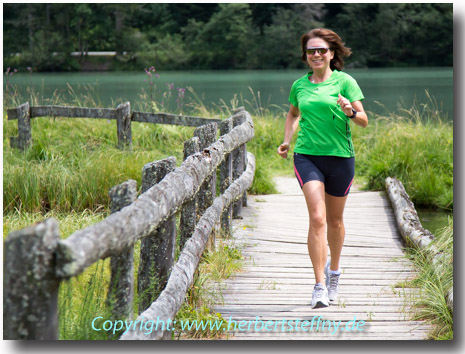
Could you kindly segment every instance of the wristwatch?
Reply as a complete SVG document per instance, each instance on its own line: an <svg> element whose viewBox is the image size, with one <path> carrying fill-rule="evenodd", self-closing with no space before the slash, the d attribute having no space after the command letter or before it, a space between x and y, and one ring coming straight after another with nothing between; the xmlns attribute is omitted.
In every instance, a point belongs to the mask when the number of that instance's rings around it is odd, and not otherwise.
<svg viewBox="0 0 465 354"><path fill-rule="evenodd" d="M351 116L347 116L351 119L352 119L356 118L357 114L357 111L356 110L352 108L352 114Z"/></svg>

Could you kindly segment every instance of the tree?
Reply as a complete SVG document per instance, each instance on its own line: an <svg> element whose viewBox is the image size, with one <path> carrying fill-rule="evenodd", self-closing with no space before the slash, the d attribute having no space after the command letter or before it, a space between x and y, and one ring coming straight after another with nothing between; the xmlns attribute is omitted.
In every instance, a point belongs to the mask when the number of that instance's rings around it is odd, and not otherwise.
<svg viewBox="0 0 465 354"><path fill-rule="evenodd" d="M406 15L404 15L404 20L406 24L402 33L401 43L405 43L403 56L398 60L415 65L424 66L430 65L449 66L453 66L453 11L452 4L443 3L429 4L415 4L405 4Z"/></svg>
<svg viewBox="0 0 465 354"><path fill-rule="evenodd" d="M376 67L387 66L451 66L453 62L453 8L451 3L331 3L325 4L303 3L251 3L211 3L142 3L120 4L88 3L8 3L3 5L3 38L4 66L25 67L30 66L37 70L73 70L79 67L68 53L79 50L83 57L89 51L104 51L131 52L130 58L119 55L117 68L124 69L142 67L156 58L159 63L171 68L187 67L191 69L290 68L302 67L300 60L299 39L303 32L318 26L334 29L352 50L354 54L345 61L347 65ZM10 55L21 52L21 56ZM52 55L53 51L61 54Z"/></svg>
<svg viewBox="0 0 465 354"><path fill-rule="evenodd" d="M324 18L325 22L331 24L327 27L338 33L347 46L352 49L353 54L347 61L359 66L365 66L370 62L374 62L376 57L379 57L378 46L380 44L378 38L379 33L374 31L374 25L373 23L379 8L379 4L363 3L353 3L349 4L336 4L327 6L328 10L327 14ZM388 31L392 28L390 26L383 31Z"/></svg>
<svg viewBox="0 0 465 354"><path fill-rule="evenodd" d="M322 16L322 5L318 4L298 4L289 9L283 8L278 9L272 18L272 22L268 25L265 25L263 31L263 38L261 48L262 55L266 54L266 60L262 65L266 68L297 68L302 66L301 61L300 37L306 32L313 28L321 26L323 24L317 20Z"/></svg>
<svg viewBox="0 0 465 354"><path fill-rule="evenodd" d="M327 23L331 22L332 28L339 33L353 51L352 60L358 64L372 67L387 66L403 66L452 65L453 20L452 15L452 4L424 4L420 3L390 4L350 3L352 4L327 4L328 13L325 19Z"/></svg>
<svg viewBox="0 0 465 354"><path fill-rule="evenodd" d="M230 4L219 4L219 11L213 14L208 22L204 26L201 22L193 21L189 21L189 27L185 28L183 32L186 36L186 40L192 45L193 55L193 60L201 67L205 67L215 69L245 68L250 47L250 39L254 34L251 19L251 12L248 4L240 3L234 3Z"/></svg>

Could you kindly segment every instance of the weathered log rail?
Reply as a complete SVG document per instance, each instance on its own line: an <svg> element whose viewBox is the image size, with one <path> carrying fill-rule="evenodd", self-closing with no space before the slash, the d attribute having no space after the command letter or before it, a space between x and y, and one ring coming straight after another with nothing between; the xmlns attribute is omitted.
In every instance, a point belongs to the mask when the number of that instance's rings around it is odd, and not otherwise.
<svg viewBox="0 0 465 354"><path fill-rule="evenodd" d="M191 283L200 258L215 228L225 234L231 233L232 204L238 199L243 205L245 192L252 185L255 168L255 157L246 151L245 144L254 137L253 122L248 112L241 108L232 116L219 123L220 137L216 139L218 124L209 120L209 124L197 128L192 139L185 142L185 161L176 169L174 156L148 164L143 168L142 194L136 198L136 181L130 180L112 188L110 192L112 213L102 221L74 233L64 240L59 239L58 223L53 219L10 233L4 243L4 339L58 339L57 295L60 282L81 273L98 260L111 257L111 277L107 303L111 306L114 319L128 319L132 317L132 301L134 285L133 250L136 241L141 240L141 252L139 270L139 288L156 289L156 293L150 294L139 303L139 317L146 319L172 319L180 308ZM181 215L181 252L178 260L174 265L174 250L176 239L176 227L175 216L178 211ZM136 332L127 332L122 339L163 339L168 333L154 331L150 337ZM216 170L220 169L220 195L216 196ZM233 172L234 164L240 172Z"/></svg>
<svg viewBox="0 0 465 354"><path fill-rule="evenodd" d="M147 310L140 314L136 321L142 321L168 324L170 320L173 324L173 319L183 303L185 294L192 283L194 278L194 274L206 245L208 240L209 235L212 231L214 226L220 219L223 210L232 203L237 196L241 197L253 180L255 165L255 159L253 155L249 153L248 158L248 166L246 170L239 179L234 182L222 195L216 198L212 206L207 209L200 220L193 235L187 242L172 272L167 285L159 297ZM121 338L123 340L146 340L144 339L156 340L163 339L166 334L171 335L167 325L158 326L149 334L137 327L134 330L126 332Z"/></svg>
<svg viewBox="0 0 465 354"><path fill-rule="evenodd" d="M395 214L398 228L404 240L408 243L413 245L431 258L433 263L440 269L444 264L443 259L444 255L436 248L433 242L434 236L430 231L423 228L419 219L413 203L407 193L401 181L395 178L388 177L385 181L386 190ZM452 287L446 297L446 302L450 310L453 311L453 289Z"/></svg>
<svg viewBox="0 0 465 354"><path fill-rule="evenodd" d="M83 118L88 118L112 120L117 120L117 126L118 148L130 148L132 145L132 137L131 122L178 125L198 127L214 122L220 123L220 119L215 119L163 113L155 113L132 111L129 101L119 105L115 108L98 108L72 107L55 105L41 106L31 106L26 102L18 107L11 109L7 109L8 120L18 120L18 137L10 137L10 147L23 150L27 149L32 143L32 138L31 119L41 117Z"/></svg>

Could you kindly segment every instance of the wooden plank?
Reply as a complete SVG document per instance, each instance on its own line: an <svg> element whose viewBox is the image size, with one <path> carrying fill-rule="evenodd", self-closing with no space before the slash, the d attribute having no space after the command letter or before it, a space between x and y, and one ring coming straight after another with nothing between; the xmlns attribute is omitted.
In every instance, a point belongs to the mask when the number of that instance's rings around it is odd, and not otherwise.
<svg viewBox="0 0 465 354"><path fill-rule="evenodd" d="M289 295L293 298L297 294L311 298L314 284L314 278L306 282L298 283L281 284L269 281L266 281L254 283L231 284L224 288L223 289L227 294L238 295L242 293L255 293L257 296L262 297L280 294L284 294ZM356 286L352 284L341 284L341 288L345 288L339 292L339 297L354 297L359 298L358 294L365 293L364 297L370 297L390 296L394 297L405 296L410 293L414 293L414 288L386 285L368 286L369 285L360 286ZM296 288L300 288L297 292Z"/></svg>
<svg viewBox="0 0 465 354"><path fill-rule="evenodd" d="M355 251L350 251L344 248L341 255L346 257L350 256L356 258L358 258L362 262L372 262L374 257L376 259L381 258L385 260L387 259L391 259L394 257L402 257L402 255L397 253L395 254L387 254L380 252L374 253L374 250L370 250L371 253L367 254L363 254L369 251L363 251L363 253L358 253ZM272 257L276 259L279 259L274 257L282 257L287 255L289 257L301 257L302 260L308 260L308 255L305 259L305 254L300 252L281 252L273 250L258 249L253 251L244 251L243 254L245 256L252 255L257 256L256 259Z"/></svg>
<svg viewBox="0 0 465 354"><path fill-rule="evenodd" d="M226 284L232 283L237 284L254 284L271 283L279 285L294 284L305 284L313 282L313 273L309 273L305 274L299 274L287 277L284 281L284 276L279 278L268 275L245 274L241 276L237 276L227 280ZM365 277L364 278L355 276L341 278L340 284L346 286L352 285L356 286L358 285L362 286L364 285L368 286L379 285L392 284L393 282L397 282L401 283L412 279L415 275L411 274L408 276L395 276Z"/></svg>
<svg viewBox="0 0 465 354"><path fill-rule="evenodd" d="M241 296L237 296L227 295L222 298L224 302L218 305L284 305L298 305L307 304L309 300L309 296L295 296L289 299L289 295L283 296L276 295L266 296L254 296L251 294L247 295ZM393 306L397 306L397 307L405 305L405 300L401 298L391 298L387 297L381 298L378 297L374 298L363 298L351 299L349 304L346 297L341 297L337 303L333 306L350 306L371 304L372 305Z"/></svg>
<svg viewBox="0 0 465 354"><path fill-rule="evenodd" d="M280 225L275 223L274 225L269 222L263 223L256 219L253 222L251 229L256 230L256 229L271 232L276 230L280 230L280 234L284 232L287 236L295 236L302 235L306 236L308 229L308 223L303 223L300 225L294 222L292 226L288 224ZM352 226L348 223L346 226L346 233L356 233L362 236L370 236L374 238L378 238L381 236L390 236L391 239L399 239L399 234L394 225L390 228L379 228L373 227L368 230L365 228Z"/></svg>
<svg viewBox="0 0 465 354"><path fill-rule="evenodd" d="M274 257L265 256L258 252L248 252L247 255L244 251L243 255L248 262L254 265L259 264L263 266L278 266L299 267L311 265L309 257L306 257L302 255L295 255L293 257L286 258L278 254L272 256ZM373 267L368 257L354 257L345 257L343 261L343 268L354 267L354 266L359 267L371 268ZM383 258L379 257L377 260L377 265L382 265L385 269L391 267L395 267L399 265L404 265L408 261L400 259L396 262L392 262L390 258Z"/></svg>
<svg viewBox="0 0 465 354"><path fill-rule="evenodd" d="M279 242L278 244L275 242L271 242L264 240L256 240L252 243L259 252L272 252L287 253L291 254L293 253L304 254L308 255L307 244L297 244L285 242ZM368 248L371 255L380 255L384 256L391 255L403 255L399 248L391 247L368 247L368 244L364 247L357 247L353 245L347 245L343 248L343 252L346 252L345 255L354 254L359 254L364 251Z"/></svg>
<svg viewBox="0 0 465 354"><path fill-rule="evenodd" d="M301 233L297 234L297 230L276 228L272 229L268 229L264 227L250 227L243 231L254 234L258 231L260 232L256 239L259 240L268 239L271 235L274 239L269 241L280 242L286 242L302 244L306 244L307 240L307 230ZM396 234L386 232L373 234L368 233L362 234L361 230L350 229L346 230L345 242L361 242L373 244L373 246L380 245L393 245L397 246L405 244Z"/></svg>
<svg viewBox="0 0 465 354"><path fill-rule="evenodd" d="M262 302L296 303L300 303L309 299L310 295L302 292L287 293L285 292L272 293L274 294L261 292L259 294L255 293L231 294L226 289L223 293L221 305L226 300L230 300L238 303L243 301L245 303L258 304ZM380 303L393 301L399 303L406 303L408 300L403 297L396 296L392 294L380 294L375 297L368 297L367 294L351 298L349 302L362 304L364 303L371 302ZM348 290L346 290L338 297L343 300L347 300ZM412 298L417 299L421 298L421 294L412 294Z"/></svg>
<svg viewBox="0 0 465 354"><path fill-rule="evenodd" d="M313 310L312 311L308 305L309 310L305 313L300 313L289 311L275 311L261 312L259 318L262 320L283 320L294 321L298 319L303 321L306 320L310 320L315 316L321 316L328 321L343 321L345 322L353 320L369 322L375 319L387 322L406 321L411 319L411 315L406 313L369 312L361 312L355 311L351 312L345 311L337 311L330 307ZM256 319L256 314L251 314L244 311L232 311L226 312L224 311L220 313L224 319L229 320L230 317L235 320L246 320L250 321Z"/></svg>
<svg viewBox="0 0 465 354"><path fill-rule="evenodd" d="M310 298L309 296L295 299L289 302L286 298L274 296L264 297L266 298L249 296L249 298L244 298L236 299L230 296L227 296L222 300L226 302L218 305L228 306L233 305L243 306L247 305L254 306L260 305L277 306L288 306L290 305L295 306L304 304L308 305ZM364 305L378 306L395 307L397 311L401 307L405 305L404 300L402 299L393 299L387 298L381 302L377 299L361 299L356 302L352 301L349 304L348 299L344 298L332 306L347 308L350 306L366 306Z"/></svg>
<svg viewBox="0 0 465 354"><path fill-rule="evenodd" d="M363 274L347 273L341 275L341 282L348 280L375 280L385 279L390 281L395 280L404 280L415 276L416 274L413 272L391 272L389 273L376 273L378 274L368 273ZM278 279L282 278L293 279L304 279L308 278L305 273L299 272L281 272L277 271L271 272L261 272L252 271L245 273L239 273L234 276L233 280L244 279Z"/></svg>
<svg viewBox="0 0 465 354"><path fill-rule="evenodd" d="M79 118L86 118L109 119L116 119L116 109L108 108L98 108L76 107L72 107L53 105L55 106L35 106L31 107L31 118L40 117L56 117Z"/></svg>
<svg viewBox="0 0 465 354"><path fill-rule="evenodd" d="M272 276L281 275L282 272L284 276L285 275L289 275L298 274L305 271L308 272L313 270L310 266L306 267L282 267L278 266L274 267L270 266L264 267L260 266L256 267L250 266L245 266L241 271L236 274L241 277L242 273L253 272L266 275L270 274ZM391 273L400 274L404 273L408 275L414 275L417 273L412 270L399 267L385 270L374 270L367 268L356 268L348 269L348 267L343 267L342 272L344 278L355 274L362 276L369 274L375 276L387 276Z"/></svg>
<svg viewBox="0 0 465 354"><path fill-rule="evenodd" d="M257 334L268 336L277 335L285 333L290 334L299 334L312 333L316 335L325 333L328 334L332 332L335 328L331 326L328 333L328 325L326 325L322 331L321 321L319 325L320 332L317 333L315 321L313 329L311 333L311 324L307 327L306 323L302 328L302 323L296 322L287 324L286 322L278 321L272 323L268 323L268 327L269 331L267 331L265 326L266 322L262 320L252 321L250 326L250 330L248 330L248 324L243 323L240 328L238 324L232 323L229 328L233 330L236 325L236 334L240 334L247 336ZM424 334L427 329L421 328L417 328L410 326L408 322L404 321L397 321L403 324L398 324L395 326L390 326L382 323L377 325L373 320L372 322L367 322L359 328L362 329L365 334L384 333L404 333L415 332ZM346 323L335 323L344 328L346 327ZM350 322L347 329L352 330ZM239 328L244 329L239 332ZM292 325L292 331L289 325ZM265 322L265 323L258 322L260 321ZM297 331L295 325L297 325Z"/></svg>
<svg viewBox="0 0 465 354"><path fill-rule="evenodd" d="M364 333L360 334L355 333L342 334L338 333L334 335L330 333L322 334L318 334L305 332L303 333L285 333L276 335L276 334L263 335L263 333L255 334L246 334L240 333L229 339L245 340L249 339L258 340L377 340L375 341L384 340L413 340L426 339L426 336L424 332L416 333L417 332L409 333L394 333L391 334L387 333L382 336L375 334Z"/></svg>
<svg viewBox="0 0 465 354"><path fill-rule="evenodd" d="M374 240L372 242L368 239L358 238L357 239L346 236L344 243L344 247L355 247L372 248L389 249L393 249L397 250L404 245L402 242L390 243ZM307 243L306 239L302 238L300 240L289 238L284 237L280 237L280 239L269 241L265 239L260 236L259 235L253 243L253 245L262 244L269 244L270 246L274 246L279 247L287 244L294 245L301 247L307 247ZM252 242L249 243L252 245Z"/></svg>
<svg viewBox="0 0 465 354"><path fill-rule="evenodd" d="M427 335L427 330L421 329L414 329L403 326L399 328L395 326L391 327L369 327L366 323L360 327L360 331L351 328L349 323L349 331L344 331L345 325L341 323L334 328L328 328L327 326L323 329L316 330L316 324L311 331L311 325L299 323L285 323L285 324L268 321L264 322L251 323L250 330L247 330L248 322L239 322L242 326L237 325L236 330L233 331L234 327L232 324L228 335L243 339L274 339L278 338L295 339L339 339L363 339L376 338L381 340L386 339L410 339L411 336L416 336L416 339L426 339ZM268 323L268 329L272 328L273 331L265 331L266 325ZM279 330L274 331L274 326ZM253 330L256 325L257 330ZM240 327L243 331L238 331Z"/></svg>
<svg viewBox="0 0 465 354"><path fill-rule="evenodd" d="M354 210L347 209L344 213L344 219L350 218L356 220L364 220L366 215L379 217L386 220L391 220L396 217L392 212L385 209L385 207L381 208L377 208L373 207L364 211L357 207L354 207ZM273 215L280 214L288 214L279 208L285 206L289 206L292 204L283 203L283 204L266 207L268 214L260 216L260 219L264 220L271 219ZM289 218L301 222L308 222L308 214L306 209L306 205L297 205L293 204L294 208L299 208L305 210L305 212L301 211L296 211L290 215L289 213ZM375 223L379 220L373 220L369 222ZM257 210L266 209L262 207L263 208L257 208ZM253 206L257 205L255 202Z"/></svg>
<svg viewBox="0 0 465 354"><path fill-rule="evenodd" d="M248 331L246 330L233 332L231 331L228 333L243 338L249 338L257 336L272 339L275 337L281 338L286 337L300 337L305 340L308 337L323 339L325 337L341 339L347 336L348 337L379 338L379 337L397 339L408 339L413 335L424 337L427 335L427 331L422 329L410 329L407 327L391 327L381 328L379 327L368 329L369 327L362 326L360 332L356 330L345 333L341 332L340 328L345 328L344 326L335 328L326 328L317 332L316 330L310 331L311 327L304 325L305 331L303 331L297 323L298 330L295 329L295 324L285 324L284 327L284 331L266 331L265 329L266 321L264 324L260 323L250 325L253 330L255 325L259 331ZM276 324L272 322L268 322L268 328L274 328L274 326L283 326L281 323ZM246 328L245 323L241 327ZM416 338L420 340L424 338Z"/></svg>
<svg viewBox="0 0 465 354"><path fill-rule="evenodd" d="M374 314L379 313L398 313L402 306L396 305L386 305L369 303L361 304L356 304L346 303L339 305L331 305L330 309L332 313L341 312L355 312L364 313L373 312ZM215 311L222 313L238 312L242 313L259 314L264 315L268 313L277 313L276 306L267 304L224 304L226 305L216 307ZM293 313L297 315L306 311L312 311L309 307L310 302L310 298L303 304L289 304L283 305L279 308L279 312L286 312Z"/></svg>
<svg viewBox="0 0 465 354"><path fill-rule="evenodd" d="M197 117L191 116L170 114L166 113L150 113L133 111L132 116L132 121L148 123L160 124L179 125L185 126L198 127L215 122L220 122L220 119L206 118Z"/></svg>

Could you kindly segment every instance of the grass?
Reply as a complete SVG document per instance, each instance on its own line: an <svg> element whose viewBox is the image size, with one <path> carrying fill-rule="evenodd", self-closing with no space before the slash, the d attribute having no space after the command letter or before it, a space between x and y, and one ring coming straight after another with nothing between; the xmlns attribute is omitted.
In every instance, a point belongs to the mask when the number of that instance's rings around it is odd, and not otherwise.
<svg viewBox="0 0 465 354"><path fill-rule="evenodd" d="M177 325L176 337L183 339L221 339L225 338L225 331L227 328L227 321L222 317L220 313L212 313L211 308L222 301L222 294L221 281L228 278L235 273L242 269L243 263L240 247L230 240L221 239L214 252L207 250L203 255L194 279L194 283L189 289L186 300L175 318L177 324L189 322L191 324L208 324L207 328L202 330L194 326L188 330Z"/></svg>
<svg viewBox="0 0 465 354"><path fill-rule="evenodd" d="M421 252L417 249L409 249L408 252L409 257L419 271L419 273L413 283L420 291L419 298L412 304L418 309L414 320L426 320L431 324L433 329L430 334L430 338L436 340L449 340L453 339L453 312L448 308L447 300L449 293L453 286L453 221L450 217L448 225L438 232L433 243L442 254L444 258L439 262L434 262L432 256Z"/></svg>
<svg viewBox="0 0 465 354"><path fill-rule="evenodd" d="M142 168L145 163L173 155L181 164L183 143L192 136L193 128L164 126L139 123L133 125L133 151L121 151L116 148L116 123L98 120L51 118L32 119L33 146L24 153L9 147L9 137L17 135L17 122L7 120L4 112L3 125L3 227L4 239L8 233L49 217L55 217L59 220L61 237L66 237L75 231L97 222L108 215L108 189L130 178L140 182ZM432 98L429 104L402 109L386 117L370 115L370 125L365 129L353 126L352 132L356 154L357 181L367 189L384 190L384 179L388 176L395 176L401 180L416 206L448 210L453 210L453 155L452 124L445 121ZM263 106L258 92L250 102L236 96L229 102L220 101L215 110L209 110L203 105L201 97L196 97L186 104L197 116L226 118L239 106L244 106L253 115L256 136L246 146L256 157L257 166L251 193L260 194L275 193L272 176L293 176L292 159L282 160L276 152L284 133L285 111L274 113ZM108 339L108 333L92 331L91 322L96 315L107 316L105 301L109 277L108 260L95 263L83 274L64 283L60 290L60 339ZM240 269L240 251L229 245L221 244L217 253L205 253L185 304L178 314L178 319L222 321L221 316L209 310L220 294L220 289L210 287ZM419 316L435 323L434 339L449 339L452 335L452 315L445 310L443 294L450 288L452 267L447 274L438 274L423 255L412 253L412 258L419 268L424 270L417 282L425 295ZM177 336L196 338L222 338L222 328L215 331L203 331L177 332ZM90 92L85 96L73 96L72 104L80 106L99 106L98 96ZM55 96L48 100L31 93L31 104L61 104L60 97ZM447 254L452 255L452 226L447 236L439 237ZM143 92L140 103L133 109L150 110L154 107ZM3 107L11 107L25 101L12 95ZM135 268L138 263L138 252L135 252Z"/></svg>
<svg viewBox="0 0 465 354"><path fill-rule="evenodd" d="M108 189L128 179L135 179L140 186L142 166L148 162L174 155L177 159L179 165L182 160L182 142L192 136L193 129L186 127L162 127L146 124L134 124L133 133L136 137L132 151L122 151L116 148L116 123L96 120L53 118L38 118L32 120L33 146L25 152L10 148L7 137L16 135L16 121L6 121L4 116L3 169L4 182L3 188L4 212L20 211L35 212L45 212L52 210L63 212L90 210L97 210L108 205Z"/></svg>
<svg viewBox="0 0 465 354"><path fill-rule="evenodd" d="M98 262L90 267L82 274L62 283L59 290L59 338L64 340L71 339L108 339L107 335L100 332L93 331L91 327L91 320L98 315L107 316L108 312L105 306L106 292L109 282L109 271L108 260ZM96 211L87 210L79 212L60 213L56 211L50 211L44 214L37 212L21 212L17 211L3 214L3 223L4 239L9 231L20 229L48 218L55 218L60 224L60 238L66 238L75 231L96 223L102 220L109 214L104 210Z"/></svg>
<svg viewBox="0 0 465 354"><path fill-rule="evenodd" d="M385 117L377 117L371 121L366 129L353 129L353 135L354 145L356 149L356 170L358 175L364 182L364 188L370 190L384 190L384 182L386 177L393 176L400 180L417 208L429 208L449 211L453 210L453 125L443 117L435 105L435 101L430 97L430 102L419 106L415 104L409 109L400 109L398 113Z"/></svg>

